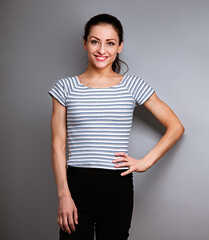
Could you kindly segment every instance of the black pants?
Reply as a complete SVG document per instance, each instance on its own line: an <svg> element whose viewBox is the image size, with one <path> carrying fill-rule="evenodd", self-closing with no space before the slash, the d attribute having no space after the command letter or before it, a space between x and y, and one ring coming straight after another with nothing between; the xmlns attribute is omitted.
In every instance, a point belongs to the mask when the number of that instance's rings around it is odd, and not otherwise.
<svg viewBox="0 0 209 240"><path fill-rule="evenodd" d="M72 167L68 165L67 174L68 186L78 211L78 225L75 224L76 231L69 234L60 228L59 231L59 240L94 240L94 228L96 235L96 240L127 240L129 235L129 230L131 226L132 213L133 209L133 197L134 193L133 180L133 173L123 176L119 175L126 170L119 169L115 170L91 168Z"/></svg>

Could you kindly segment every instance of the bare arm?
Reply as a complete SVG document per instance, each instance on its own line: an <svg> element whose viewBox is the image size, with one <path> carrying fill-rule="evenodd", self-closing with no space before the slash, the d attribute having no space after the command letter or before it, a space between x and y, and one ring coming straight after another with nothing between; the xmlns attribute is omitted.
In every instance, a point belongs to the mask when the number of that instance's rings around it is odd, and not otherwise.
<svg viewBox="0 0 209 240"><path fill-rule="evenodd" d="M166 131L159 141L151 151L143 158L148 165L150 167L160 159L177 141L183 134L185 130L184 126L182 124L179 119L176 115L167 104L160 100L156 94L157 93L153 93L151 97L143 104L156 118L158 121L166 127Z"/></svg>
<svg viewBox="0 0 209 240"><path fill-rule="evenodd" d="M58 196L59 198L64 196L68 196L71 194L70 193L67 182L66 167L66 155L65 157L66 149L66 107L62 106L54 97L53 99L53 108L51 122L51 131L52 139L51 144L52 142L51 149L51 157L53 170L55 177L57 186Z"/></svg>
<svg viewBox="0 0 209 240"><path fill-rule="evenodd" d="M78 217L77 213L77 209L73 200L69 189L67 180L66 161L66 135L67 137L66 128L66 108L61 104L53 96L53 108L51 122L52 144L51 158L53 170L56 181L59 203L57 222L60 226L62 230L67 232L70 234L71 232L68 226L70 225L72 230L75 231L75 228L73 220L77 223ZM68 224L69 221L69 225Z"/></svg>
<svg viewBox="0 0 209 240"><path fill-rule="evenodd" d="M115 167L124 167L128 166L130 169L120 174L124 176L134 171L139 172L143 172L147 170L161 158L177 141L181 137L185 130L182 124L178 118L175 114L170 108L169 106L159 99L155 92L154 92L150 98L143 104L156 118L160 122L166 127L166 131L159 141L152 150L141 159L136 159L130 156L123 152L118 152L114 154L119 158L112 160L115 164ZM121 161L123 163L117 163Z"/></svg>

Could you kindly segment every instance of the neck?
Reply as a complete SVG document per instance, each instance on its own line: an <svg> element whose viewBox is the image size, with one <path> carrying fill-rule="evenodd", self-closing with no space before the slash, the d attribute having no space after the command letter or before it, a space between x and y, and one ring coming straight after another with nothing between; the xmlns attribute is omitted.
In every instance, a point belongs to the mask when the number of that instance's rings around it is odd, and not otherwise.
<svg viewBox="0 0 209 240"><path fill-rule="evenodd" d="M89 64L85 72L85 75L89 77L101 78L107 76L112 76L116 74L112 69L111 67L107 67L102 69L96 68L93 66L92 66Z"/></svg>

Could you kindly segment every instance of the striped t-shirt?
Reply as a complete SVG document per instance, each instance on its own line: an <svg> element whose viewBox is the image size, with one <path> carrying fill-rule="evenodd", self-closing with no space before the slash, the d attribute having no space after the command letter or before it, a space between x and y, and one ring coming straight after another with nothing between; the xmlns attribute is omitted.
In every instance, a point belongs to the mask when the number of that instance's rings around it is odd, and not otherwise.
<svg viewBox="0 0 209 240"><path fill-rule="evenodd" d="M128 154L128 150L129 136L131 132L133 113L137 102L140 106L156 91L146 82L142 78L135 75L124 75L123 79L115 86L103 88L94 88L83 85L79 80L77 76L63 78L57 81L48 93L59 101L62 105L66 107L67 149L68 147L67 165L76 167L99 168L116 170L129 169L129 167L114 167L116 163L111 162L114 159L119 157L114 155L117 152L123 152Z"/></svg>

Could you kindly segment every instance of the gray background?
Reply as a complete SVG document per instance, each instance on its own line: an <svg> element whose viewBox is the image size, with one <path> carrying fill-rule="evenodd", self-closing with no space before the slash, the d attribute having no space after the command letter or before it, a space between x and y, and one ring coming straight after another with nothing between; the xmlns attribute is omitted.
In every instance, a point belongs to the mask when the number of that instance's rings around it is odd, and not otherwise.
<svg viewBox="0 0 209 240"><path fill-rule="evenodd" d="M1 134L1 163L0 172L1 196L0 200L1 212L0 239L6 240L39 239L58 239L57 211L58 203L56 186L51 164L51 145L50 122L53 101L47 92L57 80L63 77L81 74L86 69L87 59L82 44L83 25L91 17L99 13L110 13L119 18L124 28L124 48L120 56L129 66L129 73L141 76L155 89L158 96L172 108L184 125L186 130L183 136L170 151L145 173L134 173L134 209L130 234L130 240L207 240L209 235L208 223L209 219L209 195L208 186L209 178L208 147L209 123L208 102L209 50L208 46L209 38L208 26L209 20L209 1L192 1L147 0L129 1L125 0L107 1L27 0L2 0L0 13L1 29L1 116L0 120ZM136 106L129 148L129 155L138 158L143 157L158 141L165 130L143 106ZM122 74L127 68L123 68Z"/></svg>

